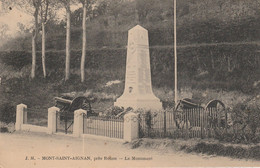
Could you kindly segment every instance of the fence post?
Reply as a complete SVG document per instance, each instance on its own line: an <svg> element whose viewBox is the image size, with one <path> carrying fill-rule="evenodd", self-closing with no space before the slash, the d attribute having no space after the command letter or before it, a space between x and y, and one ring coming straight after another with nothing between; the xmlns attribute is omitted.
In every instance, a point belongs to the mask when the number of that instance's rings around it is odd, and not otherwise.
<svg viewBox="0 0 260 168"><path fill-rule="evenodd" d="M166 137L167 124L166 121L167 123L166 116L166 111L164 111L164 137Z"/></svg>
<svg viewBox="0 0 260 168"><path fill-rule="evenodd" d="M56 116L58 111L59 113L60 109L56 107L50 107L52 108L48 108L48 133L51 134L55 133L57 130L57 123Z"/></svg>
<svg viewBox="0 0 260 168"><path fill-rule="evenodd" d="M227 110L225 108L225 132L227 135L227 131L228 123L227 122L228 118L227 114Z"/></svg>
<svg viewBox="0 0 260 168"><path fill-rule="evenodd" d="M199 108L200 122L200 127L201 135L201 139L205 138L204 137L204 117L205 109L201 108Z"/></svg>
<svg viewBox="0 0 260 168"><path fill-rule="evenodd" d="M27 105L23 104L19 104L18 106L17 104L16 113L16 118L15 129L16 131L21 130L21 125L25 123L27 123Z"/></svg>
<svg viewBox="0 0 260 168"><path fill-rule="evenodd" d="M131 112L127 114L124 117L124 140L130 142L135 139L138 139L139 137L139 125L138 114L132 113L134 112Z"/></svg>
<svg viewBox="0 0 260 168"><path fill-rule="evenodd" d="M79 110L74 111L74 119L73 132L73 136L78 137L80 137L83 133L83 116L84 118L83 114L87 114L87 111L82 109L77 109Z"/></svg>

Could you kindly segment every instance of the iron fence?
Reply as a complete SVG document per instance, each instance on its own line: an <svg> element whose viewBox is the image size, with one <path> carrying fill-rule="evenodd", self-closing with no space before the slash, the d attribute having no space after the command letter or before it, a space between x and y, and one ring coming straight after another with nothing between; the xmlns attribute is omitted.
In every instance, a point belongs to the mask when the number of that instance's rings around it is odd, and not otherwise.
<svg viewBox="0 0 260 168"><path fill-rule="evenodd" d="M174 117L173 113L168 112L164 112L162 113L156 113L154 114L150 113L140 114L139 117L139 136L142 137L163 137L167 136L171 137L174 129Z"/></svg>
<svg viewBox="0 0 260 168"><path fill-rule="evenodd" d="M84 134L90 134L115 138L123 139L124 124L124 120L123 118L119 118L112 116L108 116L102 117L104 116L89 116L91 117L84 116L83 126L83 130Z"/></svg>
<svg viewBox="0 0 260 168"><path fill-rule="evenodd" d="M206 108L208 109L200 108L192 108L188 109L185 109L181 111L165 111L161 113L153 113L155 114L150 113L140 114L139 119L139 137L161 137L182 138L206 138L215 137L215 128L220 128L227 131L227 114L225 113L223 114L218 111L217 108Z"/></svg>

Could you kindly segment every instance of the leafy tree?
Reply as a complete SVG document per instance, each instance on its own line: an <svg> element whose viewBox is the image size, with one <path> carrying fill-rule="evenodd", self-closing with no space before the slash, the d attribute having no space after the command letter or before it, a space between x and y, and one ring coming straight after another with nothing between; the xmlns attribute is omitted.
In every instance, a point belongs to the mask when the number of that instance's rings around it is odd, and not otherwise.
<svg viewBox="0 0 260 168"><path fill-rule="evenodd" d="M72 27L80 27L82 24L82 18L83 12L82 8L80 8L71 13L71 20L72 18L71 23Z"/></svg>
<svg viewBox="0 0 260 168"><path fill-rule="evenodd" d="M101 16L106 14L108 10L107 7L108 9L108 1L104 0L102 1L100 1L97 5L96 10L95 8L95 12L97 16Z"/></svg>

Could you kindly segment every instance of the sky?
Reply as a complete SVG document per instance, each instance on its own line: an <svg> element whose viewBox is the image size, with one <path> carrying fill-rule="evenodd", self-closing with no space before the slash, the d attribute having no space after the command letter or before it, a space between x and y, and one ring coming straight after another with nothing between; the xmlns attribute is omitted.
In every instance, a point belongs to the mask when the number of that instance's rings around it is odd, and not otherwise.
<svg viewBox="0 0 260 168"><path fill-rule="evenodd" d="M25 13L20 11L15 8L12 8L12 10L8 10L8 12L2 13L0 16L0 24L6 24L8 25L10 30L8 31L8 35L14 36L18 31L19 30L17 26L18 21L19 22L22 23L26 25L30 25L31 20L32 22L33 17ZM2 7L2 5L0 1L0 10Z"/></svg>
<svg viewBox="0 0 260 168"><path fill-rule="evenodd" d="M0 12L1 13L0 18L0 25L5 24L7 24L8 25L10 30L6 33L9 35L13 37L16 36L19 30L17 23L19 23L19 22L27 26L28 26L28 28L32 26L33 21L33 17L30 15L24 12L22 12L15 8L12 8L12 10L8 10L8 12L2 13ZM60 20L64 18L65 14L65 10L62 9L57 13L58 17ZM75 5L71 7L72 12L73 11L79 8L79 5ZM0 11L2 6L1 3L0 1L0 3Z"/></svg>

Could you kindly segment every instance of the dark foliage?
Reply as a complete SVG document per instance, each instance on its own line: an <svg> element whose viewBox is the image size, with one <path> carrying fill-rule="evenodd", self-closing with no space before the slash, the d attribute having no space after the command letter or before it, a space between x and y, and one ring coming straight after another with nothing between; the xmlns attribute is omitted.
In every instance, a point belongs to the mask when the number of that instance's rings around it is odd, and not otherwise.
<svg viewBox="0 0 260 168"><path fill-rule="evenodd" d="M31 59L29 56L28 58L29 52L23 51L3 51L2 53L1 51L0 57L1 61L6 65L12 66L15 70L20 70L25 66L30 64L31 63Z"/></svg>
<svg viewBox="0 0 260 168"><path fill-rule="evenodd" d="M260 69L259 71L258 45L254 44L228 45L197 46L183 47L178 48L178 67L179 85L188 86L195 88L220 88L226 90L239 90L246 93L251 93L258 89L253 87L253 83L259 79ZM125 65L126 57L126 49L96 49L94 50L87 50L86 64L85 68L92 74L86 78L98 82L97 80L107 81L119 79L124 80ZM154 86L161 87L171 87L174 82L174 64L173 49L168 47L150 47L152 81ZM46 54L46 65L49 78L63 79L65 64L65 51L48 51ZM0 52L0 58L4 64L11 66L15 69L20 69L27 65L30 66L31 60L30 52ZM80 66L81 50L73 50L71 54L71 68L77 70L78 70ZM40 53L38 53L37 62L37 70L38 76L42 76L41 60ZM71 79L73 81L77 80L79 74L72 74Z"/></svg>
<svg viewBox="0 0 260 168"><path fill-rule="evenodd" d="M260 121L259 123L260 115L260 110L256 102L258 98L254 98L249 101L241 103L236 104L232 110L228 110L231 117L227 129L223 128L217 127L214 128L215 134L215 138L222 142L237 143L249 144L254 143L259 143L260 141Z"/></svg>
<svg viewBox="0 0 260 168"><path fill-rule="evenodd" d="M13 122L14 124L15 120L15 107L10 103L2 103L4 104L0 104L0 121L7 123L7 124Z"/></svg>

